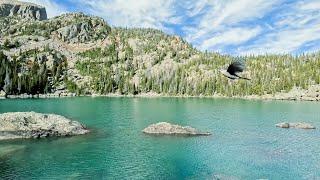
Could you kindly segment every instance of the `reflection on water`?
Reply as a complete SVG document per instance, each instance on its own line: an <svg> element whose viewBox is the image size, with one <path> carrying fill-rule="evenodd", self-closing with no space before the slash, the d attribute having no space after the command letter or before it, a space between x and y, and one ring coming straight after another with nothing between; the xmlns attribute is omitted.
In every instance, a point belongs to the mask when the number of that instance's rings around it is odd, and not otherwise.
<svg viewBox="0 0 320 180"><path fill-rule="evenodd" d="M320 133L318 129L314 130L280 129L275 127L276 123L284 121L294 122L299 121L308 122L320 128L320 102L254 101L219 99L182 98L67 98L65 99L46 99L0 100L0 112L19 111L31 111L60 114L72 119L80 121L88 126L92 131L89 135L66 138L55 138L36 140L19 140L0 142L0 155L2 147L16 147L21 144L24 148L0 157L0 178L13 179L53 179L106 179L111 177L119 179L230 179L320 179ZM160 121L166 121L183 125L189 125L204 131L210 131L214 135L207 137L156 137L143 134L141 130L151 124Z"/></svg>

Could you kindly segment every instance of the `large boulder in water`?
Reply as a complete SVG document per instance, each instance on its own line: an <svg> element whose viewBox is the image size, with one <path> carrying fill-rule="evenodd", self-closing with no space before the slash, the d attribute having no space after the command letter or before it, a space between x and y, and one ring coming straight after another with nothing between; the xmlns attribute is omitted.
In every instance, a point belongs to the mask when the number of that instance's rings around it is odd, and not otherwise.
<svg viewBox="0 0 320 180"><path fill-rule="evenodd" d="M0 114L0 140L12 139L23 138L39 138L55 136L55 137L62 136L67 136L80 135L85 134L89 132L82 124L76 121L71 120L59 115L49 114L44 114L32 112L15 112L13 113L8 113Z"/></svg>
<svg viewBox="0 0 320 180"><path fill-rule="evenodd" d="M292 123L284 122L282 123L276 124L276 127L285 128L290 128L305 129L314 129L316 128L312 125L308 123L298 122L300 123Z"/></svg>
<svg viewBox="0 0 320 180"><path fill-rule="evenodd" d="M197 136L207 136L212 134L208 132L201 132L192 127L186 126L185 127L165 122L159 122L161 123L153 124L149 126L143 130L143 133L155 135L180 135Z"/></svg>

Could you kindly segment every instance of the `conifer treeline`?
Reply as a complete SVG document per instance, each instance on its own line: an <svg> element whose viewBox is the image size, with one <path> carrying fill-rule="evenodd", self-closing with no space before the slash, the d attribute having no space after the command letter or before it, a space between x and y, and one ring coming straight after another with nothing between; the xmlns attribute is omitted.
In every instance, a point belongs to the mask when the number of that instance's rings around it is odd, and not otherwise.
<svg viewBox="0 0 320 180"><path fill-rule="evenodd" d="M67 65L65 57L58 61L54 60L53 67L47 67L46 61L37 61L37 56L42 53L37 50L33 50L20 54L18 58L13 57L11 61L0 51L0 90L4 90L8 94L20 94L24 93L33 94L53 92L55 85L64 83L69 91L81 94L96 92L102 94L112 93L129 94L135 94L152 92L171 95L191 95L196 96L203 95L210 96L216 94L231 96L238 96L272 94L279 92L288 92L294 87L300 87L306 89L311 85L320 83L320 53L296 56L288 55L272 55L250 56L245 57L247 68L244 76L251 77L252 81L230 81L220 74L220 69L225 68L232 61L233 57L216 53L200 52L179 37L166 35L160 31L152 29L138 29L114 28L108 36L110 42L108 46L92 49L79 54L79 59L75 65L82 75L92 77L89 84L85 83L81 85L69 80L66 73ZM4 50L11 43L5 43ZM11 44L19 47L18 43ZM44 47L45 51L52 51Z"/></svg>
<svg viewBox="0 0 320 180"><path fill-rule="evenodd" d="M178 41L174 37L163 34L162 32L150 29L129 29L117 28L110 34L112 42L109 47L90 50L80 54L84 60L78 61L76 66L82 74L92 77L91 87L97 92L103 94L109 93L134 94L152 92L174 95L205 95L209 96L217 93L229 96L261 95L266 94L274 94L278 92L289 92L294 86L306 89L311 85L316 84L320 84L320 53L296 56L288 55L272 55L250 56L245 57L247 66L247 72L244 76L252 77L252 81L230 81L221 75L219 70L226 67L234 58L216 53L199 52L182 40ZM134 39L139 39L136 41L139 46L133 50L129 42Z"/></svg>
<svg viewBox="0 0 320 180"><path fill-rule="evenodd" d="M35 55L38 53L36 49L25 53L20 56L19 60L15 57L11 60L0 51L0 90L2 90L8 95L15 95L27 93L28 94L45 94L51 92L52 86L55 82L59 81L61 75L63 71L66 67L65 63L54 63L51 69L48 68L45 61L43 62L38 62L37 60L31 61L25 59L27 55L31 53Z"/></svg>

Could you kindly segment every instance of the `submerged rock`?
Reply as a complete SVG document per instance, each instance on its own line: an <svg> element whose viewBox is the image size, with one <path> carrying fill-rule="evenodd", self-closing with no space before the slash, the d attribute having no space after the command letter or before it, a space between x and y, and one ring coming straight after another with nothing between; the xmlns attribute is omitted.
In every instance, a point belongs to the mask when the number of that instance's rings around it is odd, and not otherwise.
<svg viewBox="0 0 320 180"><path fill-rule="evenodd" d="M4 157L17 151L21 150L25 148L25 146L21 145L11 145L7 146L1 146L0 149L0 158Z"/></svg>
<svg viewBox="0 0 320 180"><path fill-rule="evenodd" d="M8 113L0 114L0 140L12 139L25 138L41 138L55 136L55 137L62 136L67 136L80 135L85 134L89 132L83 125L76 121L73 121L59 115L49 114L44 114L32 112L15 112L13 113Z"/></svg>
<svg viewBox="0 0 320 180"><path fill-rule="evenodd" d="M199 136L207 136L212 134L208 132L201 132L199 131L194 128L187 126L183 127L183 126L176 125L165 122L159 122L161 123L153 124L149 126L143 130L143 133L149 134L160 135L180 135Z"/></svg>
<svg viewBox="0 0 320 180"><path fill-rule="evenodd" d="M212 179L215 180L239 180L239 178L232 176L221 174L217 174L213 175Z"/></svg>
<svg viewBox="0 0 320 180"><path fill-rule="evenodd" d="M298 122L300 123L292 123L284 122L282 123L276 124L276 127L285 128L290 128L305 129L314 129L316 128L312 125L308 123Z"/></svg>

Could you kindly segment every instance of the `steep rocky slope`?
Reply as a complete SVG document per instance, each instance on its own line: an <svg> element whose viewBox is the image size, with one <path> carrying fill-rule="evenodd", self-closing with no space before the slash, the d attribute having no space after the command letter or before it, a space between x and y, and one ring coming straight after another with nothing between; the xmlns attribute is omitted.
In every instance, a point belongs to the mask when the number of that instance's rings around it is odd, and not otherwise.
<svg viewBox="0 0 320 180"><path fill-rule="evenodd" d="M45 8L41 6L35 4L29 3L24 3L14 0L0 0L0 17L13 16L17 16L28 19L39 20L46 20L47 18L47 16Z"/></svg>
<svg viewBox="0 0 320 180"><path fill-rule="evenodd" d="M119 94L123 95L134 94L154 94L186 96L230 96L254 98L265 98L313 100L320 100L320 53L309 54L300 56L280 55L250 56L246 57L247 70L243 76L251 77L253 81L231 81L223 77L219 72L220 68L224 68L235 58L230 56L216 53L201 52L194 48L180 37L168 35L158 30L134 28L133 29L110 27L102 18L76 13L62 15L51 19L39 18L31 18L27 15L21 15L17 13L8 14L2 13L0 20L0 91L4 94L10 95L25 94L53 94L57 96L75 94ZM28 8L27 14L37 14L38 8Z"/></svg>

